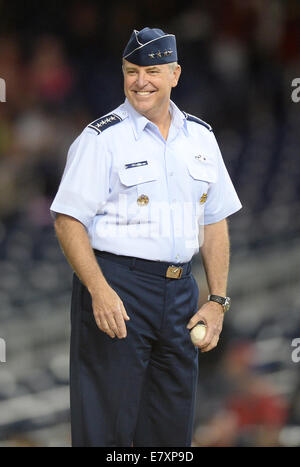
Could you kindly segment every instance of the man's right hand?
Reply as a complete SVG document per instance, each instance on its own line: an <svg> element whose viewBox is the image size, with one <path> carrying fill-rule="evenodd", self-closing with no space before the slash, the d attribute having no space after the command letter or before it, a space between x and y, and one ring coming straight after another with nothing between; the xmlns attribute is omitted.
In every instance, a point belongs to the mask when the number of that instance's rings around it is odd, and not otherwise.
<svg viewBox="0 0 300 467"><path fill-rule="evenodd" d="M107 334L112 338L116 336L119 338L125 338L127 335L125 320L127 321L130 319L127 313L122 301L116 292L109 286L106 286L101 289L101 292L92 293L92 302L94 317L99 329Z"/></svg>
<svg viewBox="0 0 300 467"><path fill-rule="evenodd" d="M106 333L112 338L116 337L123 338L127 336L125 321L130 319L128 316L122 301L118 295L108 284L103 275L95 256L85 227L81 222L74 218L63 214L59 214L56 219L55 224L56 233L63 251L71 266L81 281L87 288L91 295L94 316L99 329Z"/></svg>

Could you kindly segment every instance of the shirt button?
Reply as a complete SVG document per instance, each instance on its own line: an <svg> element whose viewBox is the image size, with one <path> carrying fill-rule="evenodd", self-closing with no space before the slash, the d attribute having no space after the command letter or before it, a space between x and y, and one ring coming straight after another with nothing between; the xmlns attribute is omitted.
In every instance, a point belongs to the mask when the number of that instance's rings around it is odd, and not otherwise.
<svg viewBox="0 0 300 467"><path fill-rule="evenodd" d="M173 176L174 174L174 172L169 172L169 176Z"/></svg>

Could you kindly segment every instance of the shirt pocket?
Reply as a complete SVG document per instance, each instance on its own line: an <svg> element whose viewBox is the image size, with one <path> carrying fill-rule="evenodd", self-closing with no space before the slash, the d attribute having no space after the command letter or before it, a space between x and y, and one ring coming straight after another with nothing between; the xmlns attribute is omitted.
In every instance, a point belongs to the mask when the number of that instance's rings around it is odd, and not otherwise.
<svg viewBox="0 0 300 467"><path fill-rule="evenodd" d="M211 183L216 183L217 179L217 171L216 167L213 163L209 162L202 163L194 161L188 161L187 165L188 171L190 177L192 192L192 196L194 200L203 204L205 203L208 196L209 196L208 191Z"/></svg>
<svg viewBox="0 0 300 467"><path fill-rule="evenodd" d="M139 196L143 195L148 196L149 200L152 199L157 190L159 177L159 170L155 163L149 163L146 165L142 165L137 167L125 168L120 169L118 172L121 184L124 186L124 193L132 194L136 196L136 201Z"/></svg>

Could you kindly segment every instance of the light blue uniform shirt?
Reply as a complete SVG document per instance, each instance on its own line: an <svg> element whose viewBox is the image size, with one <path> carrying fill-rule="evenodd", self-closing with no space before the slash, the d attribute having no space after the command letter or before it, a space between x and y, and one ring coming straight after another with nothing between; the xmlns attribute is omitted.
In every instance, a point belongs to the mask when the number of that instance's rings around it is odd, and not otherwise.
<svg viewBox="0 0 300 467"><path fill-rule="evenodd" d="M180 111L171 100L170 105L171 123L167 140L163 139L156 125L140 114L126 101L111 113L87 126L70 147L64 172L57 194L51 206L51 214L62 213L78 219L86 228L93 248L117 254L173 263L187 262L198 252L202 242L203 225L218 222L240 209L241 205L225 166L217 143L210 126L201 121L193 121L190 116Z"/></svg>

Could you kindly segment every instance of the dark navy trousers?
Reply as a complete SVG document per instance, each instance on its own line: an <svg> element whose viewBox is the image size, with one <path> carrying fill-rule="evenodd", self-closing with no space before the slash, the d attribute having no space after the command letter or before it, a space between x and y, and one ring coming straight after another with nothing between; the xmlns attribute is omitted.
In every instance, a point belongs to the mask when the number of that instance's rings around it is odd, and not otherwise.
<svg viewBox="0 0 300 467"><path fill-rule="evenodd" d="M75 274L73 280L71 320L70 381L72 446L111 446L115 447L138 446L158 446L182 447L191 445L198 367L198 350L192 343L186 326L190 318L197 311L198 287L191 272L179 279L171 279L139 270L106 258L97 257L101 269L110 286L115 290L123 302L130 319L126 321L127 337L123 339L112 339L98 328L93 315L91 297L88 291Z"/></svg>

